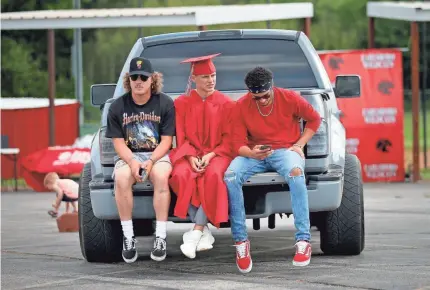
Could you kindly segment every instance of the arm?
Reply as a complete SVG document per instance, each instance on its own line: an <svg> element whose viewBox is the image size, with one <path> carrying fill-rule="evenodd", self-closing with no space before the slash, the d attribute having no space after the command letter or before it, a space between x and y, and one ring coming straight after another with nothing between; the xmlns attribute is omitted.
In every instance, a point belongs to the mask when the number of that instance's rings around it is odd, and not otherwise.
<svg viewBox="0 0 430 290"><path fill-rule="evenodd" d="M221 127L222 125L221 136L221 140L219 144L219 145L214 148L213 152L210 153L212 158L213 157L217 155L220 156L229 156L231 155L232 127L231 129L232 115L232 111L234 108L234 102L229 102L224 105L224 108L222 112L222 116L219 117L222 118Z"/></svg>
<svg viewBox="0 0 430 290"><path fill-rule="evenodd" d="M152 160L154 164L155 162L163 157L167 154L170 149L172 145L173 140L173 136L169 136L163 135L162 137L161 135L161 140L158 146L156 147L151 156L151 160Z"/></svg>
<svg viewBox="0 0 430 290"><path fill-rule="evenodd" d="M312 105L303 98L300 95L296 94L296 106L295 115L300 118L306 120L306 126L302 135L296 143L302 147L310 140L318 129L321 123L321 117L319 113L312 107Z"/></svg>
<svg viewBox="0 0 430 290"><path fill-rule="evenodd" d="M176 99L174 103L175 109L175 119L176 125L175 123L176 131L176 146L177 148L181 146L185 141L185 117L181 108L180 103L179 104L180 100Z"/></svg>
<svg viewBox="0 0 430 290"><path fill-rule="evenodd" d="M119 115L115 109L110 106L107 118L107 122L106 137L108 138L112 138L114 148L119 157L123 160L130 166L133 159L133 153L128 147L125 142L123 129L119 117Z"/></svg>
<svg viewBox="0 0 430 290"><path fill-rule="evenodd" d="M243 121L240 108L239 102L235 107L233 111L232 121L233 121L232 137L232 141L233 151L235 154L239 154L240 156L249 157L252 151L247 144L247 129Z"/></svg>
<svg viewBox="0 0 430 290"><path fill-rule="evenodd" d="M172 146L173 137L175 134L175 108L173 104L169 107L163 115L161 119L160 129L160 133L161 139L159 144L152 153L151 158L152 162L154 163L161 158L166 155Z"/></svg>

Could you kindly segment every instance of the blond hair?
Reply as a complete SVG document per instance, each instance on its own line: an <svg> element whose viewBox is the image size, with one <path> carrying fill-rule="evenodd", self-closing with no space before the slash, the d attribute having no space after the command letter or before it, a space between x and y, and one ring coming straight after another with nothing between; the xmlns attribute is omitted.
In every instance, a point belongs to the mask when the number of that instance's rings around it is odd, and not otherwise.
<svg viewBox="0 0 430 290"><path fill-rule="evenodd" d="M47 174L46 175L43 182L44 186L46 187L50 184L54 182L55 180L59 179L59 178L58 174L54 172L51 172Z"/></svg>
<svg viewBox="0 0 430 290"><path fill-rule="evenodd" d="M158 94L162 92L164 78L163 80L163 74L159 72L155 71L151 76L152 81L151 86L151 93L154 94ZM127 92L131 92L130 77L129 73L125 73L123 80L123 84L124 90Z"/></svg>

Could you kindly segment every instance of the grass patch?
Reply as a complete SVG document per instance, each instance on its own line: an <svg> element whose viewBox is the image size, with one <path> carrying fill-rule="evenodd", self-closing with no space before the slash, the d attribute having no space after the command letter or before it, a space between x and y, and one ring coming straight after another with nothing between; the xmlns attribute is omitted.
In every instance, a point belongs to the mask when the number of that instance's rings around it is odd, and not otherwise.
<svg viewBox="0 0 430 290"><path fill-rule="evenodd" d="M404 140L405 150L412 150L413 144L413 135L412 120L413 120L412 116L412 112L408 111L404 111ZM424 146L423 120L421 111L420 110L419 127L419 136L420 150L423 150ZM427 150L429 150L430 148L430 109L428 110L427 111L427 126L426 130L427 136Z"/></svg>
<svg viewBox="0 0 430 290"><path fill-rule="evenodd" d="M424 180L430 180L430 168L426 168L428 169L421 169L420 173L421 175L421 179Z"/></svg>

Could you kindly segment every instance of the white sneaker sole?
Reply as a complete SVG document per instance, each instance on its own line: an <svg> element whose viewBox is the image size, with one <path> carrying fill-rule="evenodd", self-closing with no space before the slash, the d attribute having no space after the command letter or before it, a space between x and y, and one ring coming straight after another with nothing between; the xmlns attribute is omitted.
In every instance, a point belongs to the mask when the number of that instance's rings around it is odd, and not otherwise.
<svg viewBox="0 0 430 290"><path fill-rule="evenodd" d="M293 266L302 267L306 266L310 264L310 257L307 261L303 262L296 262L294 261L292 262Z"/></svg>
<svg viewBox="0 0 430 290"><path fill-rule="evenodd" d="M151 257L152 260L160 262L161 261L165 260L167 253L163 256L162 257L158 257L154 256L151 252L150 258Z"/></svg>
<svg viewBox="0 0 430 290"><path fill-rule="evenodd" d="M244 270L240 268L239 268L238 264L237 266L238 270L243 274L249 273L252 269L253 264L251 259L251 262L248 268Z"/></svg>
<svg viewBox="0 0 430 290"><path fill-rule="evenodd" d="M213 249L213 245L211 244L203 243L199 243L197 247L196 251L199 252L205 251Z"/></svg>
<svg viewBox="0 0 430 290"><path fill-rule="evenodd" d="M135 256L131 259L127 259L122 255L123 260L127 263L133 263L137 260L138 256L137 250Z"/></svg>
<svg viewBox="0 0 430 290"><path fill-rule="evenodd" d="M194 259L196 256L196 249L193 250L191 247L185 244L182 244L180 247L181 252L187 257L191 259Z"/></svg>

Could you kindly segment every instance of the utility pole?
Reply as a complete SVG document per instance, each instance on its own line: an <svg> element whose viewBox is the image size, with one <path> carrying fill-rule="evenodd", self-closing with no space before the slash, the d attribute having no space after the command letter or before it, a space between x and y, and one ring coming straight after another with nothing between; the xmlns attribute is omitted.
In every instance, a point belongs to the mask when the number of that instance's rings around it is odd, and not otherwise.
<svg viewBox="0 0 430 290"><path fill-rule="evenodd" d="M428 68L427 53L427 40L426 36L427 36L426 26L426 22L422 22L423 38L422 42L423 60L423 72L422 89L422 93L421 95L422 99L421 109L422 107L423 121L423 132L424 142L423 146L424 160L424 168L427 168L427 117L426 115L427 111L426 100L427 94L426 96L427 86L427 72Z"/></svg>
<svg viewBox="0 0 430 290"><path fill-rule="evenodd" d="M143 37L143 28L141 27L139 27L139 38ZM139 8L143 8L143 0L139 0Z"/></svg>
<svg viewBox="0 0 430 290"><path fill-rule="evenodd" d="M267 29L271 29L271 22L269 19L267 22L266 20L266 25ZM267 0L267 4L271 4L271 0Z"/></svg>
<svg viewBox="0 0 430 290"><path fill-rule="evenodd" d="M81 30L82 29L78 28L74 30L74 60L75 66L74 64L75 72L74 70L75 76L75 92L77 100L80 104L79 113L79 129L83 125L84 121L84 102L83 95L84 97L83 90L83 74L82 61L83 63L82 54L82 37ZM81 0L74 0L74 9L81 9Z"/></svg>

